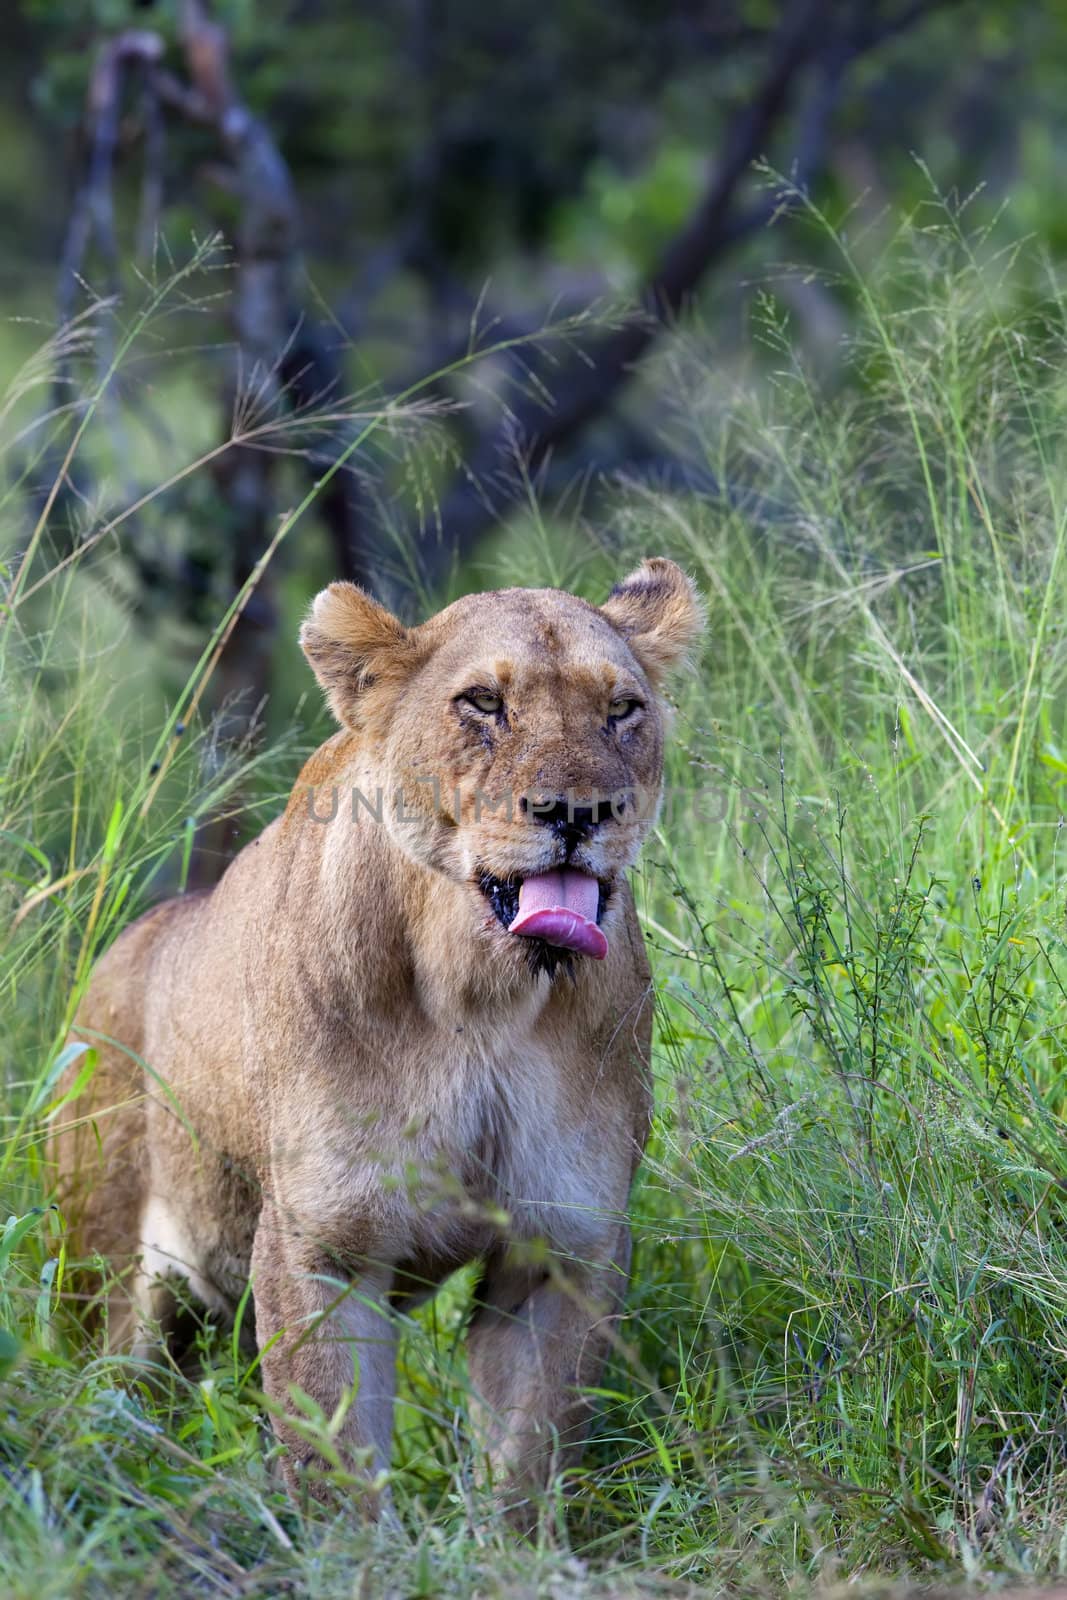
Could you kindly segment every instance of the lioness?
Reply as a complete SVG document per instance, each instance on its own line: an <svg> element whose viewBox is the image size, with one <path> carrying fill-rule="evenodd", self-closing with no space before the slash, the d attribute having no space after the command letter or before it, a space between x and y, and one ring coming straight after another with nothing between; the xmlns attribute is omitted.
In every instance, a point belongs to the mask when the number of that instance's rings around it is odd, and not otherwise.
<svg viewBox="0 0 1067 1600"><path fill-rule="evenodd" d="M308 760L284 814L238 855L214 890L168 900L127 928L97 965L75 1033L100 1048L98 1069L56 1151L75 1252L103 1255L118 1273L104 1317L109 1344L146 1353L176 1315L175 1277L211 1312L230 1317L251 1278L255 1331L290 1488L318 1458L290 1416L294 1383L330 1417L344 1411L337 1443L352 1472L382 1471L390 1460L397 1308L409 1307L465 1262L485 1263L468 1334L476 1439L500 1496L513 1507L579 1451L610 1334L609 1319L626 1286L630 1248L626 1201L649 1126L650 975L626 874L650 825L662 779L663 678L695 638L701 619L691 583L670 560L648 559L599 608L562 591L512 589L470 596L410 629L353 585L334 583L316 598L300 642L342 728ZM303 1481L326 1494L314 1470Z"/></svg>

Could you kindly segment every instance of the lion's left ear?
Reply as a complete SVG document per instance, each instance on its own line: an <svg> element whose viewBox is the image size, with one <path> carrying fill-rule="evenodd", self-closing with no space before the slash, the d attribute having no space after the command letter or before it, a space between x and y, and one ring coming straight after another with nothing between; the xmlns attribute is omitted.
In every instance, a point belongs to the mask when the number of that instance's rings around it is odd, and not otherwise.
<svg viewBox="0 0 1067 1600"><path fill-rule="evenodd" d="M683 659L703 628L704 617L694 584L673 561L665 558L648 558L613 590L601 610L626 640L651 680L656 684Z"/></svg>
<svg viewBox="0 0 1067 1600"><path fill-rule="evenodd" d="M361 707L368 690L379 684L398 683L417 666L420 654L414 629L409 629L361 589L349 582L337 582L324 589L316 598L300 632L300 643L339 723L354 729L362 723Z"/></svg>

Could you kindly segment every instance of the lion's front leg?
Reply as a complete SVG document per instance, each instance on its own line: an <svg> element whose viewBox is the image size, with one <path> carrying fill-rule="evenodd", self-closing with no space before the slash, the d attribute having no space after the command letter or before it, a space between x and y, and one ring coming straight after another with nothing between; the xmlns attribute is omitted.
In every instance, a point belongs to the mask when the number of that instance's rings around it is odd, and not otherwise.
<svg viewBox="0 0 1067 1600"><path fill-rule="evenodd" d="M334 1494L322 1471L326 1463L300 1420L307 1421L290 1392L294 1385L313 1400L328 1422L338 1419L331 1432L344 1469L368 1482L389 1467L393 1421L397 1328L387 1303L392 1273L387 1267L370 1268L343 1282L335 1259L306 1233L280 1225L275 1207L265 1207L256 1235L252 1261L256 1332L262 1359L264 1390L271 1403L274 1431L289 1450L283 1468L289 1490L297 1496L303 1484L314 1497L330 1502ZM365 1513L375 1518L381 1510L381 1496L369 1488L358 1492Z"/></svg>
<svg viewBox="0 0 1067 1600"><path fill-rule="evenodd" d="M489 1262L469 1336L469 1364L473 1391L472 1414L476 1448L488 1469L496 1495L517 1527L528 1527L537 1521L537 1495L561 1469L578 1461L596 1405L585 1391L598 1385L628 1280L631 1230L621 1226L611 1254L601 1262L565 1263L548 1272L510 1265L505 1254Z"/></svg>

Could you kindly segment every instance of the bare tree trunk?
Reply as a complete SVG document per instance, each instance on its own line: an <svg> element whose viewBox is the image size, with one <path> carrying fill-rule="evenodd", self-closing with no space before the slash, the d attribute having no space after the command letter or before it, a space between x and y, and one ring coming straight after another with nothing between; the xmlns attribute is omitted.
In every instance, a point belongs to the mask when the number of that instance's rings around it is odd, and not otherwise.
<svg viewBox="0 0 1067 1600"><path fill-rule="evenodd" d="M268 421L285 407L281 372L293 319L293 281L299 235L298 212L289 171L268 131L239 99L230 77L227 33L210 15L203 0L184 0L180 14L180 35L191 92L198 119L213 125L232 171L240 217L233 246L234 280L230 304L237 347L228 387L226 434L243 430L251 420ZM219 666L219 736L224 745L245 735L266 699L277 616L270 573L266 573L237 621ZM275 513L275 455L240 444L220 456L215 476L227 511L228 526L222 530L229 584L235 592L245 582L270 541ZM191 875L200 884L213 882L236 845L237 826L224 822L210 825L198 848Z"/></svg>

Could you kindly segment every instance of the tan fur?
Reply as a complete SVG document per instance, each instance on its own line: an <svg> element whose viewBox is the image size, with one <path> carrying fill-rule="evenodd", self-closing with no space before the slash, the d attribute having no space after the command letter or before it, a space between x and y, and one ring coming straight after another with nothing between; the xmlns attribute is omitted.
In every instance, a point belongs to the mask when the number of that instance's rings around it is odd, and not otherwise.
<svg viewBox="0 0 1067 1600"><path fill-rule="evenodd" d="M295 1382L331 1417L356 1385L338 1440L353 1470L386 1467L390 1453L396 1308L413 1303L459 1265L480 1257L486 1266L468 1337L478 1445L502 1497L514 1504L580 1448L589 1410L580 1390L597 1382L629 1265L628 1191L649 1127L650 976L625 872L641 847L661 780L663 711L656 687L700 627L692 585L670 561L648 561L598 609L564 592L508 590L464 598L417 628L406 628L352 585L335 584L317 598L301 641L343 727L307 763L285 813L237 857L213 892L168 902L126 929L98 965L75 1034L100 1045L100 1068L57 1145L62 1200L82 1257L99 1252L122 1277L105 1310L109 1342L147 1351L156 1325L172 1319L176 1277L213 1311L230 1315L250 1275L264 1386L294 1474L317 1459L286 1414ZM493 796L631 793L623 814L596 827L569 859L609 883L607 960L573 959L573 975L533 970L529 942L505 931L479 886L479 871L523 877L559 864L564 844L519 807L480 808L478 788ZM507 706L500 721L472 716L461 696L471 687L498 691ZM644 709L616 727L606 709L621 697L642 700Z"/></svg>

